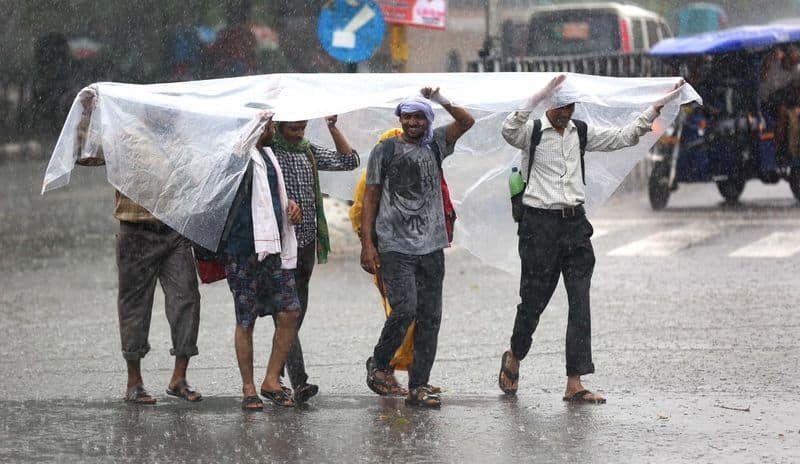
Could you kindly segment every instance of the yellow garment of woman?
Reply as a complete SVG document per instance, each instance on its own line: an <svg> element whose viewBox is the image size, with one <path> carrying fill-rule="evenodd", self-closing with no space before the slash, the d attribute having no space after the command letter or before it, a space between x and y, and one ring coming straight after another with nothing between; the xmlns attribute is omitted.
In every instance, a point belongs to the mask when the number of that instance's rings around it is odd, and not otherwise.
<svg viewBox="0 0 800 464"><path fill-rule="evenodd" d="M390 368L400 370L407 371L413 361L413 357L415 322L411 322L403 342L395 353L393 358L390 362ZM349 215L353 229L358 236L361 237L361 216L364 194L366 186L367 171L364 169L355 190L353 204L349 211ZM373 280L379 292L386 317L390 316L392 309L387 297L383 284L378 274L374 274ZM402 133L402 129L396 128L384 132L379 138L378 143L391 137L399 137Z"/></svg>

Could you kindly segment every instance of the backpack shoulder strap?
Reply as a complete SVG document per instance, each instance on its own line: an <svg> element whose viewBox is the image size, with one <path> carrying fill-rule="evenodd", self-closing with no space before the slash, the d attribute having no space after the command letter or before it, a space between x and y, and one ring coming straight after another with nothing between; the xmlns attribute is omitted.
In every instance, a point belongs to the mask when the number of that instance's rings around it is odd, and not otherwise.
<svg viewBox="0 0 800 464"><path fill-rule="evenodd" d="M441 153L440 148L438 144L434 139L429 145L433 153L440 171L442 170L442 162L443 162Z"/></svg>
<svg viewBox="0 0 800 464"><path fill-rule="evenodd" d="M586 122L579 120L572 120L573 124L575 124L578 134L579 138L580 152L580 157L582 178L584 185L586 185L585 174L585 166L584 157L587 144L588 132L588 126Z"/></svg>
<svg viewBox="0 0 800 464"><path fill-rule="evenodd" d="M532 130L529 151L528 172L526 178L526 185L530 180L530 174L532 170L532 165L535 153L536 148L540 142L542 134L541 127L541 119L536 119L533 124L533 128Z"/></svg>
<svg viewBox="0 0 800 464"><path fill-rule="evenodd" d="M386 170L390 157L394 154L396 142L396 136L388 138L381 142L380 146L382 151L381 162L381 181L385 178L386 174Z"/></svg>

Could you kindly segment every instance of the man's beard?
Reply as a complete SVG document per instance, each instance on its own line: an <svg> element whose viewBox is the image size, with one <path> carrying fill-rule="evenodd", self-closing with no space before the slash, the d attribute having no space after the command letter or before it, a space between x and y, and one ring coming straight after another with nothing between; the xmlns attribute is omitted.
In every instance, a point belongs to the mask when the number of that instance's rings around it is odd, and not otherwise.
<svg viewBox="0 0 800 464"><path fill-rule="evenodd" d="M403 134L408 140L415 141L421 141L424 137L428 129L418 128L411 128L407 126L403 128ZM419 133L417 135L413 135L413 133L418 131Z"/></svg>

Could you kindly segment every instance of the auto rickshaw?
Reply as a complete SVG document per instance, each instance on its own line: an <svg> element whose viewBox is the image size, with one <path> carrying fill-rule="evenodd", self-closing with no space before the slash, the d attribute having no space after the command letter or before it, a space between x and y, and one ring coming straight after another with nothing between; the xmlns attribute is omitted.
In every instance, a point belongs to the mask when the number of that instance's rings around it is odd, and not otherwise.
<svg viewBox="0 0 800 464"><path fill-rule="evenodd" d="M675 122L650 151L653 167L649 180L649 197L652 208L657 210L666 207L670 194L680 183L697 182L715 182L726 202L737 202L747 181L754 178L770 184L787 180L796 199L800 200L800 146L798 133L800 106L800 62L800 47L800 26L745 26L739 28L665 40L649 51L661 75L682 75L696 90L703 99L703 105L693 104L684 106ZM781 81L776 84L776 75L781 75Z"/></svg>

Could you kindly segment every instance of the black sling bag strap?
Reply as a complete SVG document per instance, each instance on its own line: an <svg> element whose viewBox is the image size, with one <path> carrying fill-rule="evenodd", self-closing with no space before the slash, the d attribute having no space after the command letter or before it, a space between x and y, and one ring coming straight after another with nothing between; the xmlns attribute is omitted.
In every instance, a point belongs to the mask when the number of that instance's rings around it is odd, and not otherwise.
<svg viewBox="0 0 800 464"><path fill-rule="evenodd" d="M585 165L584 158L588 135L588 126L584 121L572 119L572 121L576 127L579 136L580 156L582 178L584 185L586 185L585 176ZM534 120L533 130L531 136L531 140L529 152L528 173L527 175L526 186L529 181L532 163L534 156L535 150L541 140L541 119Z"/></svg>

